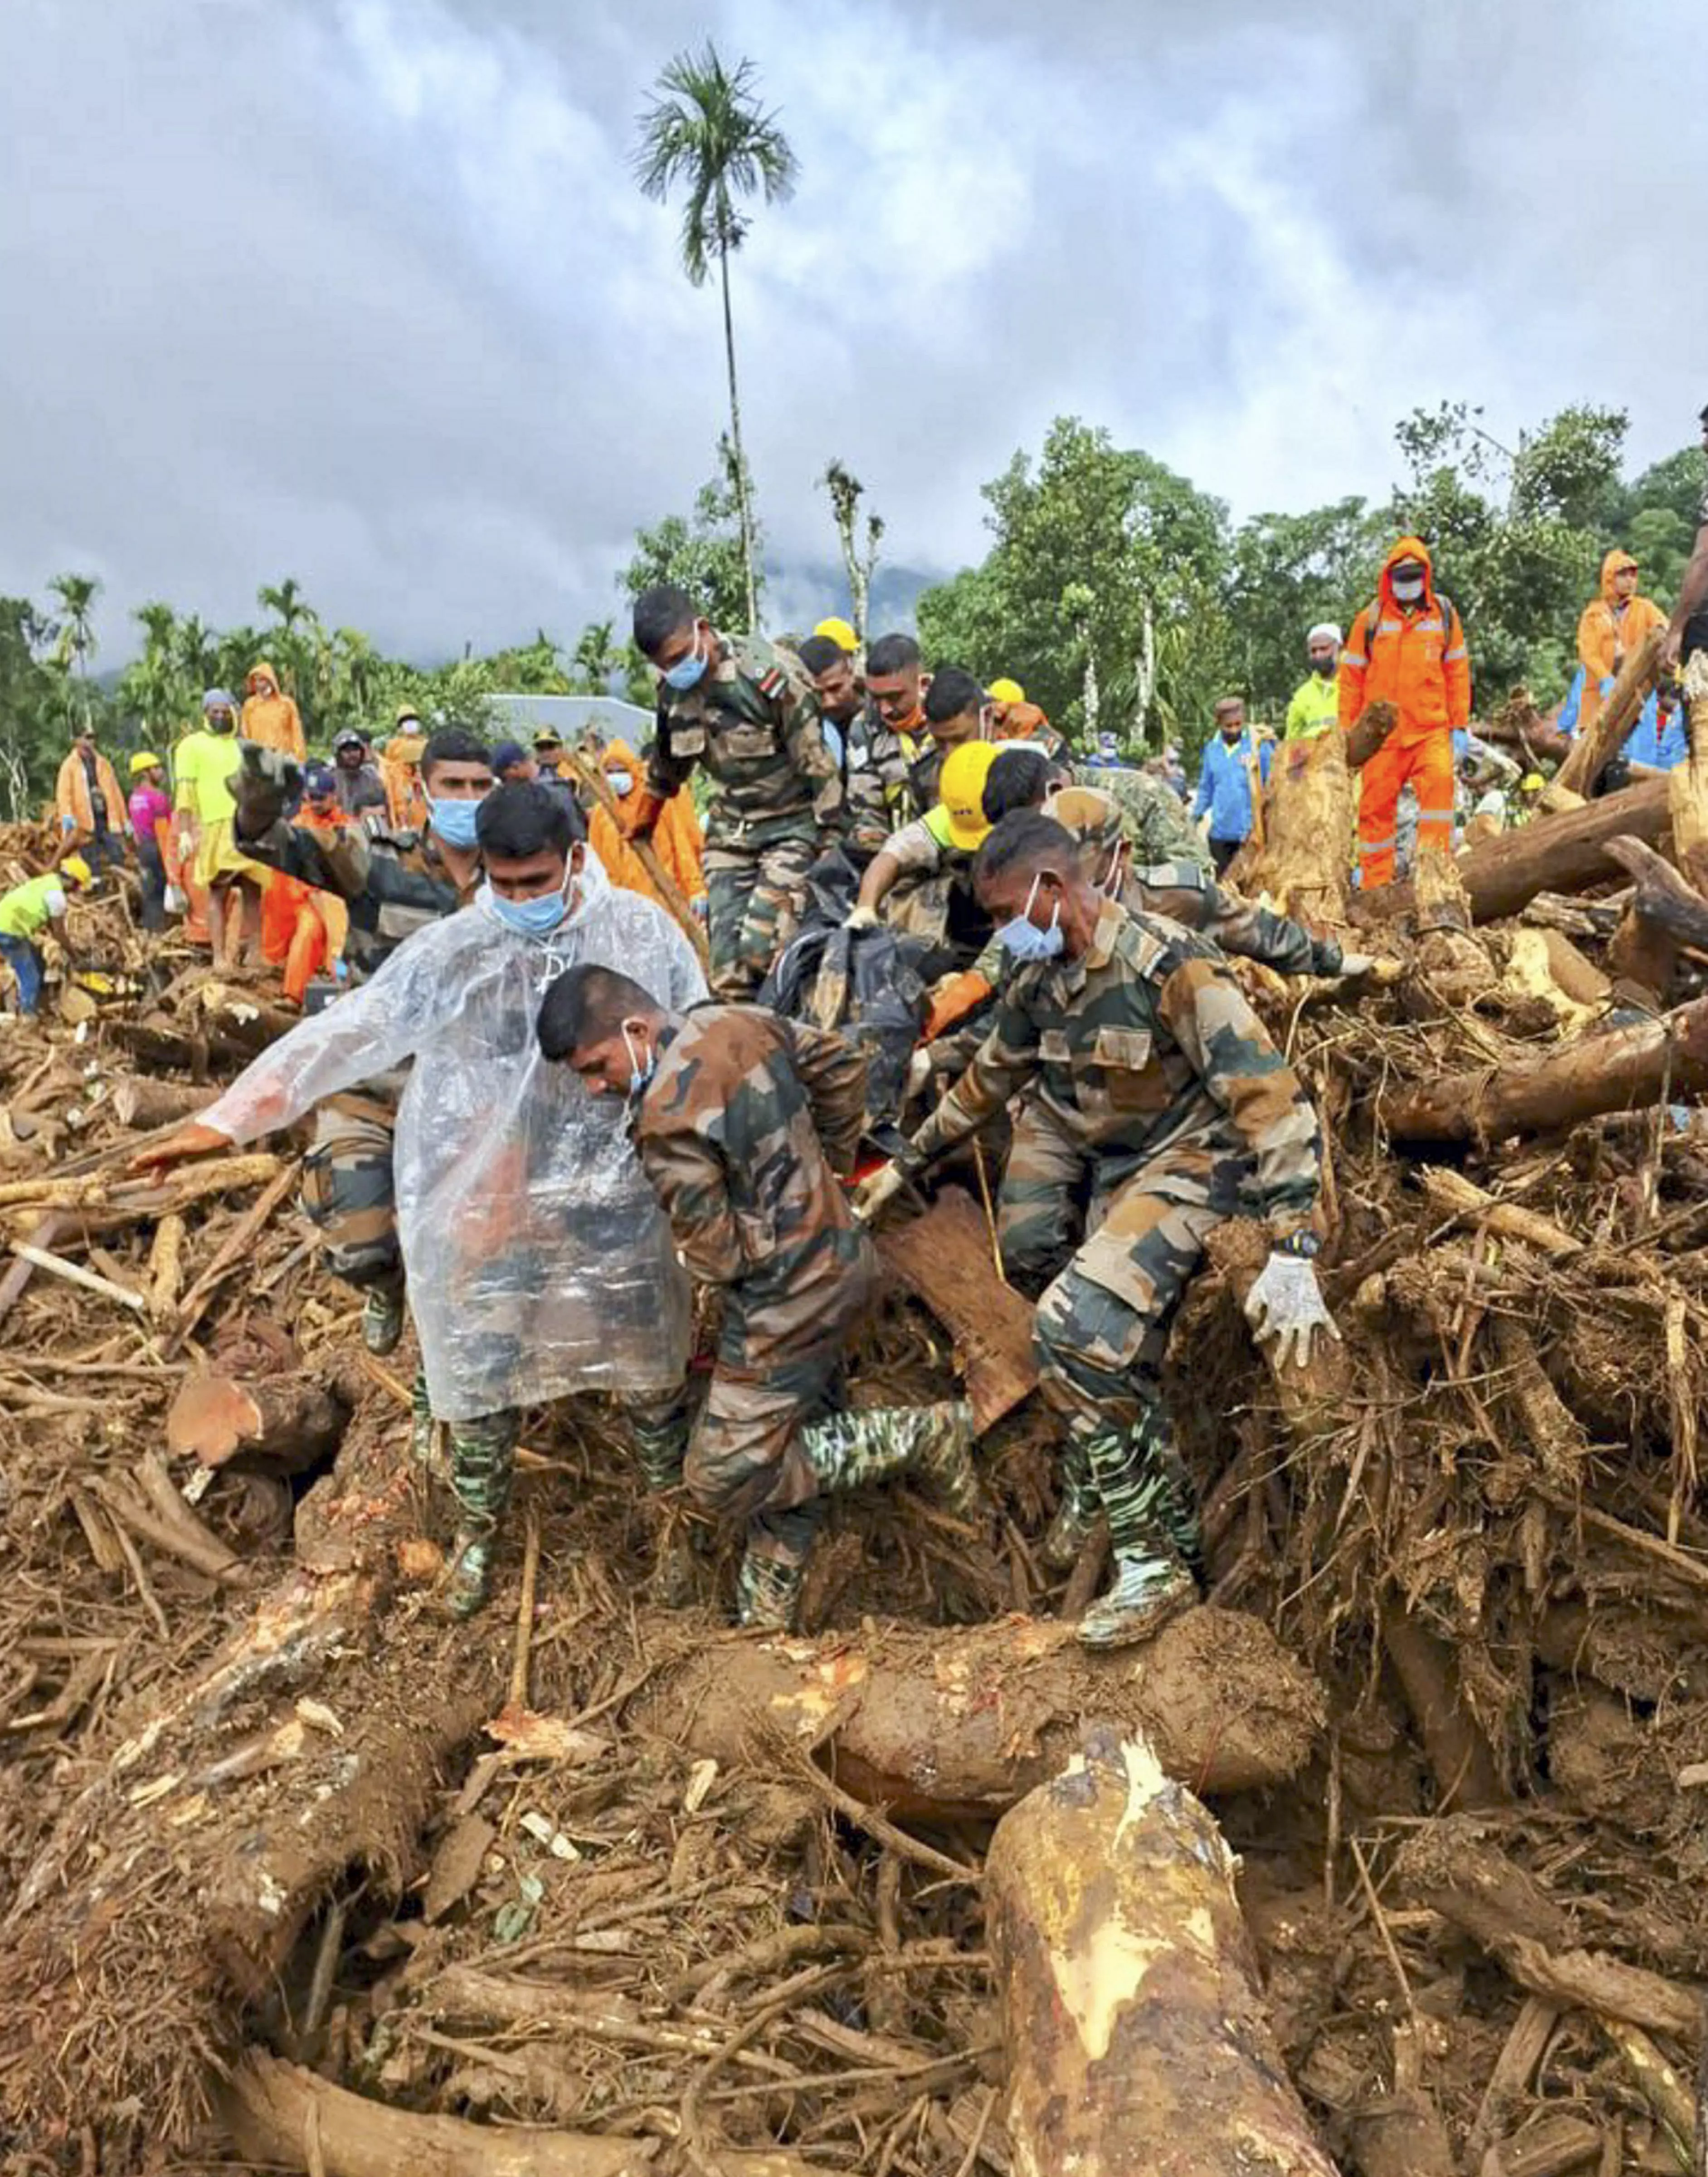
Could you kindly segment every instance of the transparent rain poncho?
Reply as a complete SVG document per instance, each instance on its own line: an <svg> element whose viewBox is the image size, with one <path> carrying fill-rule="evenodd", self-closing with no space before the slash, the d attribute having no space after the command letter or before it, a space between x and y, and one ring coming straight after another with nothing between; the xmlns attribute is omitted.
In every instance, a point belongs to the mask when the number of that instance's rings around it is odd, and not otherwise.
<svg viewBox="0 0 1708 2177"><path fill-rule="evenodd" d="M691 945L661 909L610 882L589 852L563 923L547 938L509 931L485 898L409 937L368 982L296 1027L253 1064L202 1118L240 1143L293 1122L321 1100L411 1060L396 1124L394 1175L400 1241L433 1414L453 1422L579 1391L659 1392L681 1381L690 1344L690 1285L625 1132L622 1099L590 1095L568 1067L547 1063L539 1051L535 1022L544 990L562 970L587 961L621 969L672 1011L704 999L707 990Z"/></svg>

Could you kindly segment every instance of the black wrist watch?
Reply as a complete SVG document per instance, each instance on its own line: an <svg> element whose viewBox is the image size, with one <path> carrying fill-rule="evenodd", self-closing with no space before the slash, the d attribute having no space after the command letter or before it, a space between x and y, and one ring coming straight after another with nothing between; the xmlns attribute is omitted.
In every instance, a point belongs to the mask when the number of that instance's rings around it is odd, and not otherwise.
<svg viewBox="0 0 1708 2177"><path fill-rule="evenodd" d="M1321 1247L1320 1237L1310 1229L1303 1229L1276 1243L1276 1252L1308 1261L1314 1260L1319 1253Z"/></svg>

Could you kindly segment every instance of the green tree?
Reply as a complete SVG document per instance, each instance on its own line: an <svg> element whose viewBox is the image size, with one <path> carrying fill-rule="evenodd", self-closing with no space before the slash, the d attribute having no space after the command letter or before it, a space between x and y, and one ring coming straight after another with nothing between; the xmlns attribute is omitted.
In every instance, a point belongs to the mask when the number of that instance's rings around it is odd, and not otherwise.
<svg viewBox="0 0 1708 2177"><path fill-rule="evenodd" d="M613 676L622 669L624 659L615 637L615 622L609 619L588 624L579 636L571 661L582 692L596 695L607 693Z"/></svg>
<svg viewBox="0 0 1708 2177"><path fill-rule="evenodd" d="M669 582L686 591L705 617L722 630L741 625L748 574L732 481L726 476L704 485L697 495L691 518L667 516L652 528L637 532L634 553L619 582L631 603L648 587Z"/></svg>
<svg viewBox="0 0 1708 2177"><path fill-rule="evenodd" d="M98 647L92 625L93 608L102 588L98 578L67 573L52 578L48 586L60 609L53 662L62 674L75 677L75 696L68 689L63 707L67 725L75 722L86 730L93 728L96 707L88 681L88 664Z"/></svg>
<svg viewBox="0 0 1708 2177"><path fill-rule="evenodd" d="M819 481L830 496L850 593L851 622L858 642L863 646L867 636L870 592L884 527L882 517L868 510L863 540L858 535L860 507L865 488L840 459L832 458Z"/></svg>
<svg viewBox="0 0 1708 2177"><path fill-rule="evenodd" d="M1388 522L1355 496L1300 515L1263 513L1243 523L1233 538L1227 592L1231 673L1260 717L1276 720L1306 671L1305 636L1311 625L1327 619L1345 630L1372 580L1367 570L1379 561L1387 539Z"/></svg>
<svg viewBox="0 0 1708 2177"><path fill-rule="evenodd" d="M792 193L798 164L774 113L762 111L756 100L757 71L745 57L730 71L709 40L700 54L678 53L661 74L655 95L641 117L634 169L644 193L655 202L665 203L679 186L686 191L680 241L682 266L693 286L704 285L715 260L720 277L730 408L732 468L749 631L758 627L757 544L749 474L744 456L731 300L729 261L751 226L737 202L761 193L766 202L785 201Z"/></svg>

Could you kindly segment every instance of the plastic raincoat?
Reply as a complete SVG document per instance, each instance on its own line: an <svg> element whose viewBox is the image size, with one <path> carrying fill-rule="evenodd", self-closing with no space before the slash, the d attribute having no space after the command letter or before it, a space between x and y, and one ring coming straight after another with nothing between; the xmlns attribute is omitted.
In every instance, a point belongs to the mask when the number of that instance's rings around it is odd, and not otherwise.
<svg viewBox="0 0 1708 2177"><path fill-rule="evenodd" d="M296 701L280 690L277 674L269 663L262 659L253 667L246 680L240 728L242 737L303 762L307 754L304 730ZM256 693L256 682L264 679L271 682L275 692L269 696Z"/></svg>
<svg viewBox="0 0 1708 2177"><path fill-rule="evenodd" d="M433 1415L455 1422L581 1391L661 1392L681 1382L689 1350L690 1290L661 1213L629 1145L620 1099L591 1096L567 1067L547 1064L538 1048L535 1019L546 987L564 968L588 960L617 968L640 982L671 1012L704 999L707 990L690 944L660 908L611 885L591 855L572 883L570 911L549 938L518 936L499 920L488 896L409 937L366 984L298 1025L252 1065L202 1118L240 1143L292 1122L320 1100L413 1060L397 1114L394 1170L400 1236Z"/></svg>
<svg viewBox="0 0 1708 2177"><path fill-rule="evenodd" d="M688 788L681 788L666 801L652 832L652 844L665 870L689 903L704 898L706 887L703 865L704 835ZM590 843L613 883L651 899L659 897L644 864L601 806L595 806L590 821ZM601 761L607 784L616 793L612 773L626 773L630 782L627 794L616 796L625 815L638 806L645 791L645 767L623 740L609 743Z"/></svg>
<svg viewBox="0 0 1708 2177"><path fill-rule="evenodd" d="M1586 732L1594 726L1618 666L1616 663L1638 648L1653 629L1665 627L1667 617L1652 600L1634 594L1621 608L1614 585L1618 572L1638 566L1630 554L1616 548L1607 553L1602 565L1599 596L1583 611L1577 635L1578 657L1586 677L1576 729Z"/></svg>

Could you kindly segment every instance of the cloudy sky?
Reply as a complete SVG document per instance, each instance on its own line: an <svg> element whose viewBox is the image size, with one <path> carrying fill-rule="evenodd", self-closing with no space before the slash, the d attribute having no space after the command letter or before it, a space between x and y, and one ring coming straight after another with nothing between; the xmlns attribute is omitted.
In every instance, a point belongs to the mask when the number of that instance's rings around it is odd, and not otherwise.
<svg viewBox="0 0 1708 2177"><path fill-rule="evenodd" d="M324 616L424 659L607 615L633 529L688 504L710 468L725 399L716 297L679 276L675 216L639 198L626 163L649 83L670 52L705 36L757 62L802 167L795 200L759 217L736 272L749 449L774 557L796 565L835 554L819 472L837 454L867 483L898 561L946 570L981 552L981 484L1063 411L1105 423L1251 513L1385 488L1395 475L1391 423L1414 403L1468 396L1503 433L1576 398L1625 405L1640 462L1685 444L1708 389L1708 302L1700 209L1708 199L1708 64L1698 0L1440 0L1408 14L1340 0L0 0L0 592L37 592L56 570L94 570L106 584L105 663L129 650L123 613L156 595L218 623L253 616L256 585L294 573Z"/></svg>

